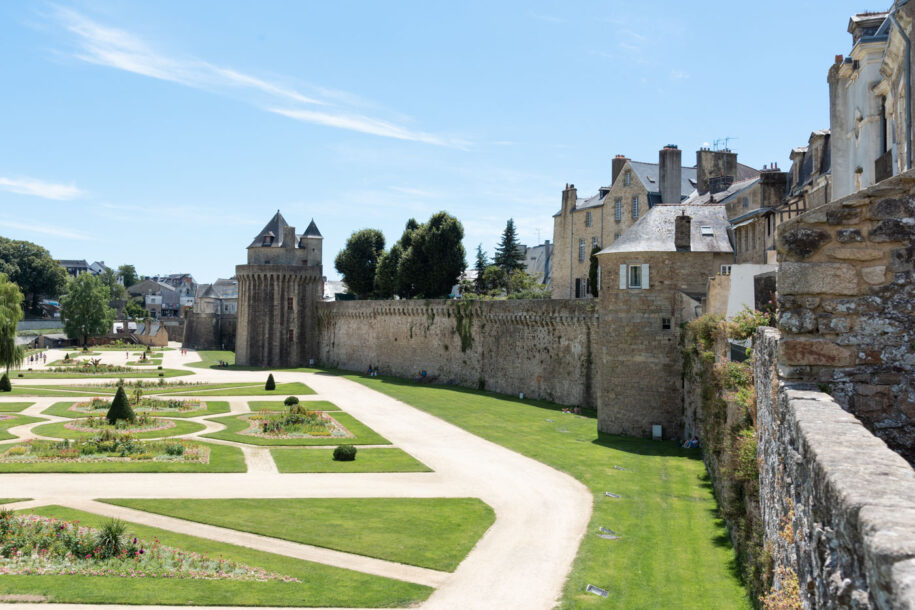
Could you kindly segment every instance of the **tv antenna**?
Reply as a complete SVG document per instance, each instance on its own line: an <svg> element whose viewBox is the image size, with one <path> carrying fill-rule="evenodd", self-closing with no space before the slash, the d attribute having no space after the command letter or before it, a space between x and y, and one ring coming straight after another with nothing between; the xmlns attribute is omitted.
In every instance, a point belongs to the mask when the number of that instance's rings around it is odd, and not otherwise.
<svg viewBox="0 0 915 610"><path fill-rule="evenodd" d="M713 148L715 151L730 150L729 143L731 141L739 138L728 136L727 137L721 138L714 140Z"/></svg>

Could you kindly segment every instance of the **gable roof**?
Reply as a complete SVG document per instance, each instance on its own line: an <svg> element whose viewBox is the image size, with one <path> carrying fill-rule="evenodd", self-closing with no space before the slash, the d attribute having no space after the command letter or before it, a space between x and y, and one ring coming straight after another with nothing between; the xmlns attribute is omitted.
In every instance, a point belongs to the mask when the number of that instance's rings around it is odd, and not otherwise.
<svg viewBox="0 0 915 610"><path fill-rule="evenodd" d="M727 202L737 195L751 187L759 181L759 177L757 176L748 179L734 182L725 190L713 194L709 192L700 195L697 190L694 190L687 199L682 202L684 204L695 205L711 203L713 197L716 204L722 204Z"/></svg>
<svg viewBox="0 0 915 610"><path fill-rule="evenodd" d="M732 253L733 251L727 232L729 225L724 204L706 204L694 205L682 204L658 204L651 208L618 239L598 254L634 252L659 252L676 251L674 240L675 218L684 213L691 217L691 252L711 252ZM703 236L701 227L712 227L712 236Z"/></svg>
<svg viewBox="0 0 915 610"><path fill-rule="evenodd" d="M276 213L254 239L248 248L259 247L282 247L283 236L285 227L289 225L283 217L278 209ZM264 246L264 238L269 235L274 237L273 243L269 246Z"/></svg>
<svg viewBox="0 0 915 610"><path fill-rule="evenodd" d="M635 174L648 192L660 192L659 172L659 163L650 163L634 161L629 160L629 164ZM696 184L697 175L695 167L681 167L681 188L680 186L681 197L688 196L691 191L695 188Z"/></svg>

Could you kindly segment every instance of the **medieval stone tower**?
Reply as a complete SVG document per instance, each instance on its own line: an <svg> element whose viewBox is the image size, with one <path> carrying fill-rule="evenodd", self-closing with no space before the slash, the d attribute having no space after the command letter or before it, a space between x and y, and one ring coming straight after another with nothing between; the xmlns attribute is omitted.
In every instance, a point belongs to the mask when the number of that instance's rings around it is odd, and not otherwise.
<svg viewBox="0 0 915 610"><path fill-rule="evenodd" d="M323 238L313 220L303 234L297 235L293 226L289 226L278 211L247 248L247 264L235 267L239 291L236 348L236 363L243 366L280 367L300 366L317 357L316 306L323 296L322 251Z"/></svg>

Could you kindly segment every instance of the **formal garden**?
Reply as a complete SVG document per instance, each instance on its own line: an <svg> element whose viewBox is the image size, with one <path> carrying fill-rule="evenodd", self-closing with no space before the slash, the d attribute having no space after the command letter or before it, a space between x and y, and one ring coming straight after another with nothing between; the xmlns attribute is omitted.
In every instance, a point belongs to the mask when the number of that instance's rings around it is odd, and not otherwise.
<svg viewBox="0 0 915 610"><path fill-rule="evenodd" d="M135 413L181 418L196 417L224 413L230 409L226 401L202 401L196 398L159 398L152 396L143 395L141 389L136 389L127 394L132 408ZM44 410L44 414L70 418L106 415L112 400L96 396L87 401L73 402L59 402Z"/></svg>

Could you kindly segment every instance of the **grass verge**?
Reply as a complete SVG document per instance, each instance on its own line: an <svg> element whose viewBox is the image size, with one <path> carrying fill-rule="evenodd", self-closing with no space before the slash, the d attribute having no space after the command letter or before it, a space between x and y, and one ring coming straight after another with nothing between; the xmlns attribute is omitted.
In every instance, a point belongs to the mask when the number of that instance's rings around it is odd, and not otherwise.
<svg viewBox="0 0 915 610"><path fill-rule="evenodd" d="M520 400L504 395L453 387L419 385L400 379L345 375L349 378L439 417L477 435L566 472L588 486L594 494L593 516L565 587L561 608L707 608L752 608L739 576L736 559L724 522L719 518L717 506L699 451L679 449L675 443L597 433L596 419L562 413L559 405L542 401ZM619 532L620 540L607 540L596 537L601 526ZM606 599L584 592L589 583L611 591ZM618 499L605 496L606 490L623 496Z"/></svg>
<svg viewBox="0 0 915 610"><path fill-rule="evenodd" d="M354 436L346 438L336 437L290 438L273 439L241 434L241 432L249 427L249 423L239 415L214 418L210 420L227 425L225 430L202 435L203 437L232 441L254 445L279 446L314 446L348 444L357 445L374 445L391 444L390 442L351 415L342 412L338 412L331 415Z"/></svg>
<svg viewBox="0 0 915 610"><path fill-rule="evenodd" d="M494 521L494 510L476 498L322 498L318 499L246 499L212 500L130 499L106 500L107 503L258 534L437 570L453 571Z"/></svg>
<svg viewBox="0 0 915 610"><path fill-rule="evenodd" d="M333 449L325 449L273 448L270 452L280 473L369 473L392 472L431 472L430 468L399 448L371 448L359 449L355 461L333 461Z"/></svg>
<svg viewBox="0 0 915 610"><path fill-rule="evenodd" d="M249 401L248 405L251 411L259 411L263 410L282 411L285 407L283 401ZM319 411L337 411L341 410L338 406L328 401L312 401L301 401L300 405L310 410Z"/></svg>
<svg viewBox="0 0 915 610"><path fill-rule="evenodd" d="M347 570L140 525L128 523L128 534L149 540L158 539L162 544L215 557L219 556L301 579L302 583L262 582L248 582L225 580L161 579L78 576L4 576L0 581L0 594L35 594L45 596L49 602L69 603L117 604L265 606L382 607L414 605L428 597L432 590L427 587ZM49 506L23 512L70 520L79 520L83 526L98 527L108 520L104 517L59 506Z"/></svg>
<svg viewBox="0 0 915 610"><path fill-rule="evenodd" d="M174 427L161 430L155 430L131 434L134 438L143 439L164 438L184 435L202 430L205 426L196 422L177 419ZM92 432L72 430L65 427L68 422L56 422L37 426L33 430L34 434L46 437L62 439L74 439L92 436Z"/></svg>
<svg viewBox="0 0 915 610"><path fill-rule="evenodd" d="M33 404L33 402L9 402L5 403L0 403L0 413L4 413L19 412L27 408Z"/></svg>
<svg viewBox="0 0 915 610"><path fill-rule="evenodd" d="M123 472L140 473L160 472L165 473L237 473L246 472L247 468L242 451L236 447L213 444L207 444L210 449L210 461L206 464L199 464L147 461L111 462L56 462L34 463L0 463L0 473L119 473Z"/></svg>
<svg viewBox="0 0 915 610"><path fill-rule="evenodd" d="M14 427L35 422L46 421L42 418L22 415L12 415L11 419L4 419L0 420L0 440L5 440L16 439L18 437L8 432L8 429Z"/></svg>

